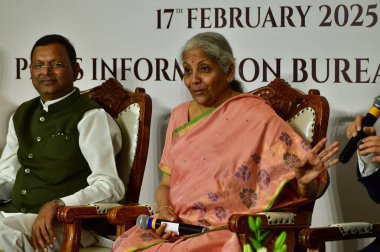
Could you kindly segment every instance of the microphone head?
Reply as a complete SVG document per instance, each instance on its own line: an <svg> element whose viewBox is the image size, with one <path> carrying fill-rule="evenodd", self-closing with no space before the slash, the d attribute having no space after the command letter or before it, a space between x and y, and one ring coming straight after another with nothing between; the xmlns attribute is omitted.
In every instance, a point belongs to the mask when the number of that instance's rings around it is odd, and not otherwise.
<svg viewBox="0 0 380 252"><path fill-rule="evenodd" d="M140 227L142 229L148 229L148 224L149 216L144 214L143 214L139 216L138 217L136 220L136 225Z"/></svg>
<svg viewBox="0 0 380 252"><path fill-rule="evenodd" d="M380 95L376 96L378 97L375 97L374 101L373 106L378 107L376 108L380 109Z"/></svg>

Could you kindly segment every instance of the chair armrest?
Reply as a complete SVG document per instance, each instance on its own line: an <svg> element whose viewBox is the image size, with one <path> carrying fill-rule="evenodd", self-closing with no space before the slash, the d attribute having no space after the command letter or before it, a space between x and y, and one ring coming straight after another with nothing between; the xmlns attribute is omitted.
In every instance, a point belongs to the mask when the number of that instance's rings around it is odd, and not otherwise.
<svg viewBox="0 0 380 252"><path fill-rule="evenodd" d="M67 206L60 208L57 214L57 218L59 222L66 224L67 223L73 223L76 219L95 218L106 218L109 211L116 207L118 207L123 206L117 203L97 203L95 204L75 206Z"/></svg>
<svg viewBox="0 0 380 252"><path fill-rule="evenodd" d="M296 214L289 212L262 212L255 214L235 214L231 215L228 221L228 226L231 231L239 234L244 233L249 233L250 231L248 223L248 217L251 216L255 219L260 218L262 222L263 229L275 229L298 228L303 228L311 226L311 212L300 212Z"/></svg>
<svg viewBox="0 0 380 252"><path fill-rule="evenodd" d="M327 227L309 228L305 228L301 230L299 238L300 244L302 248L307 248L316 250L321 249L322 252L325 246L325 242L330 241L334 241L354 239L358 239L372 237L376 237L380 236L380 224L360 223L356 223L352 222L350 223L345 223L335 224L331 226Z"/></svg>
<svg viewBox="0 0 380 252"><path fill-rule="evenodd" d="M248 220L249 216L251 216L255 219L260 218L262 223L262 227L264 230L269 229L278 229L283 230L290 229L299 230L303 228L311 226L311 218L312 212L304 211L306 212L298 212L297 214L290 212L264 212L253 214L235 214L231 215L228 221L228 226L231 232L235 232L238 236L242 249L248 241L248 236L252 236L253 234L249 227Z"/></svg>
<svg viewBox="0 0 380 252"><path fill-rule="evenodd" d="M151 209L150 207L146 205L132 204L128 204L126 205L125 205L113 208L108 212L107 216L110 223L117 225L117 229L116 236L117 237L127 230L129 228L133 226L136 222L137 217L143 214L149 215L153 214L151 213Z"/></svg>
<svg viewBox="0 0 380 252"><path fill-rule="evenodd" d="M57 218L59 222L63 223L64 227L64 235L61 247L61 252L75 252L79 251L82 225L81 219L92 219L107 218L110 223L116 225L116 237L122 234L128 228L134 225L136 220L139 215L144 214L151 215L150 207L143 205L134 204L122 205L115 203L95 203L97 204L82 206L66 206L58 210Z"/></svg>
<svg viewBox="0 0 380 252"><path fill-rule="evenodd" d="M58 221L64 225L64 230L63 239L61 247L61 252L68 251L74 252L79 251L80 245L81 234L82 224L82 219L97 219L101 218L106 219L107 217L107 212L113 207L120 206L120 204L114 203L98 203L93 205L71 206L66 206L59 209L57 216Z"/></svg>

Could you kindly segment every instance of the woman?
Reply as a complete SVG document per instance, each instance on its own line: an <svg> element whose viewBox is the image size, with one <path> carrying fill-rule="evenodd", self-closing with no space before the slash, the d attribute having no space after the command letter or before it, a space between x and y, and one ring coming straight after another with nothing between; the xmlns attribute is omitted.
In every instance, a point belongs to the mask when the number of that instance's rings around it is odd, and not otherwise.
<svg viewBox="0 0 380 252"><path fill-rule="evenodd" d="M167 131L165 146L159 167L163 174L156 196L158 208L158 218L204 226L213 231L190 237L178 237L172 232L164 233L165 224L156 230L142 230L137 227L130 229L115 242L114 251L130 251L144 248L150 251L240 251L240 246L237 236L225 228L229 216L234 213L254 213L294 202L301 203L309 197L318 197L326 186L326 169L336 164L338 160L326 161L338 151L337 142L322 150L327 139L322 140L311 151L302 139L262 99L249 94L243 94L239 83L234 80L234 59L230 45L224 37L217 33L207 32L196 35L187 42L181 54L184 68L184 82L193 99L176 107L172 112Z"/></svg>

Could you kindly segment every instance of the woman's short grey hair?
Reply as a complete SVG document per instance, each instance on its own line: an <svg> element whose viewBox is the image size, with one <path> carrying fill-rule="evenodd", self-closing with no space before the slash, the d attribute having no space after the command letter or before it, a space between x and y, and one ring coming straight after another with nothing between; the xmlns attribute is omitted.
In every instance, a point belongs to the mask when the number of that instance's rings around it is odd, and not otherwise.
<svg viewBox="0 0 380 252"><path fill-rule="evenodd" d="M223 35L213 32L206 32L197 34L188 40L182 50L181 55L181 59L183 62L184 54L190 50L195 48L199 48L205 53L207 57L213 60L218 63L224 73L227 73L231 64L235 65L234 64L234 58L231 46ZM242 84L238 80L233 80L230 84L231 88L239 92L243 92Z"/></svg>
<svg viewBox="0 0 380 252"><path fill-rule="evenodd" d="M218 33L212 32L205 32L197 34L187 41L181 52L181 60L183 61L184 54L188 51L194 48L200 48L206 55L208 57L213 60L219 64L223 72L228 72L231 63L234 63L234 58L231 46L230 45L224 36Z"/></svg>

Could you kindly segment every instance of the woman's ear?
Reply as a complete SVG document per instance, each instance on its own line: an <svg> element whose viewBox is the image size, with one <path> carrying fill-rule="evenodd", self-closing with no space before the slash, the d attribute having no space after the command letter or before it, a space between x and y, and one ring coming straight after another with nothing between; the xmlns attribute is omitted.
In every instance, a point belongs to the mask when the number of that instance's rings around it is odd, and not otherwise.
<svg viewBox="0 0 380 252"><path fill-rule="evenodd" d="M234 79L235 65L232 63L231 63L228 70L227 75L227 79L229 83L233 81Z"/></svg>

